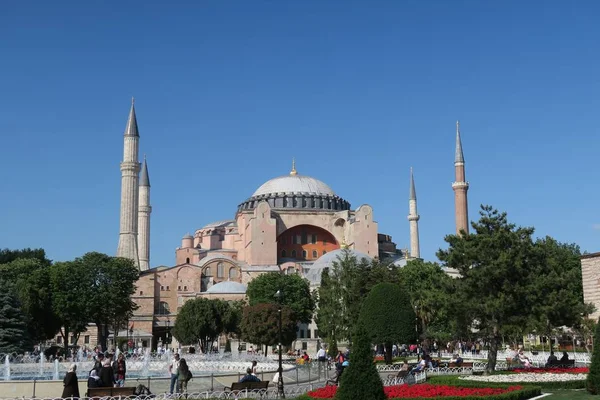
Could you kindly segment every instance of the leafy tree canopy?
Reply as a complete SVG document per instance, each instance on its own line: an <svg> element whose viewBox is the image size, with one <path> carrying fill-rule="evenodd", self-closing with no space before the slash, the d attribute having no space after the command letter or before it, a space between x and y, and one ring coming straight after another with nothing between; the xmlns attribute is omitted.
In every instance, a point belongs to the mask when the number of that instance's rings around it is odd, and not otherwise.
<svg viewBox="0 0 600 400"><path fill-rule="evenodd" d="M263 303L278 303L275 294L279 289L283 294L281 301L283 305L288 306L293 312L297 321L304 323L310 323L312 319L315 306L314 298L311 295L309 282L298 274L292 274L286 275L278 273L265 273L252 280L248 285L247 292L250 306Z"/></svg>
<svg viewBox="0 0 600 400"><path fill-rule="evenodd" d="M245 341L256 344L270 346L275 345L279 343L278 316L279 305L270 303L263 303L250 306L244 307L241 322L241 338ZM297 323L293 310L288 306L282 306L282 345L290 345L296 338L296 331Z"/></svg>
<svg viewBox="0 0 600 400"><path fill-rule="evenodd" d="M36 249L27 248L19 250L1 249L0 252L0 265L4 264L8 264L16 260L21 259L35 259L39 261L42 266L49 266L52 262L46 256L45 250L40 248Z"/></svg>
<svg viewBox="0 0 600 400"><path fill-rule="evenodd" d="M4 280L0 280L0 353L16 353L20 354L30 350L32 346L32 342L28 333L25 317L21 311L17 297L14 292L14 287Z"/></svg>
<svg viewBox="0 0 600 400"><path fill-rule="evenodd" d="M393 343L407 344L412 342L415 338L414 322L415 316L408 293L401 288L398 284L388 283L381 283L373 287L367 296L362 307L360 317L360 321L366 329L372 343L380 344L384 344L386 348L386 363L391 364L392 360L392 347Z"/></svg>
<svg viewBox="0 0 600 400"><path fill-rule="evenodd" d="M213 343L221 334L234 330L234 326L239 318L236 310L240 310L237 305L218 299L214 299L196 298L185 303L178 313L176 321L172 331L174 337L180 342L185 345L193 345L199 343L204 352L211 351Z"/></svg>

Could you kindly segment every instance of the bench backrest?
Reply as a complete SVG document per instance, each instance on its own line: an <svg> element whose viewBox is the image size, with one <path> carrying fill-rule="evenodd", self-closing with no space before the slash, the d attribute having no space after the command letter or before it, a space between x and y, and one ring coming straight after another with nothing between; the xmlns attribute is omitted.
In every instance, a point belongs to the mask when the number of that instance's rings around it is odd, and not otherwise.
<svg viewBox="0 0 600 400"><path fill-rule="evenodd" d="M464 362L459 365L458 365L455 363L449 363L449 367L452 368L473 368L473 362Z"/></svg>
<svg viewBox="0 0 600 400"><path fill-rule="evenodd" d="M553 366L558 367L563 366L567 367L571 367L575 365L575 360L569 360L563 361L558 360L554 361L550 361L552 362L548 363L548 366Z"/></svg>
<svg viewBox="0 0 600 400"><path fill-rule="evenodd" d="M101 388L88 388L88 396L91 397L116 396L129 396L134 395L135 387L121 387L117 388L113 387L105 387Z"/></svg>
<svg viewBox="0 0 600 400"><path fill-rule="evenodd" d="M259 382L238 382L232 383L231 388L231 390L252 390L267 389L269 384L269 381L261 381Z"/></svg>

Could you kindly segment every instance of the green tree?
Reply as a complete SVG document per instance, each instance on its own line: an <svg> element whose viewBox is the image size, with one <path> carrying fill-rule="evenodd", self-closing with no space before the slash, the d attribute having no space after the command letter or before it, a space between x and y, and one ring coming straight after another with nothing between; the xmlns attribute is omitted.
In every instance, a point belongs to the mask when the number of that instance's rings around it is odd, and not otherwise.
<svg viewBox="0 0 600 400"><path fill-rule="evenodd" d="M456 328L452 326L452 311L461 306L454 302L453 284L452 280L441 268L439 264L416 259L408 262L399 272L403 287L409 294L411 306L416 313L421 325L421 331L425 337L440 339L448 339L456 333Z"/></svg>
<svg viewBox="0 0 600 400"><path fill-rule="evenodd" d="M16 353L21 354L32 349L32 344L28 332L25 317L21 311L17 297L14 292L14 287L4 280L0 280L0 354Z"/></svg>
<svg viewBox="0 0 600 400"><path fill-rule="evenodd" d="M332 264L331 268L325 268L321 276L321 285L318 291L318 305L315 319L318 327L320 336L326 338L333 336L338 340L351 339L351 333L359 317L363 300L374 285L383 282L399 282L398 270L395 266L380 263L376 260L370 261L364 258L359 259L350 251L344 250Z"/></svg>
<svg viewBox="0 0 600 400"><path fill-rule="evenodd" d="M487 372L494 372L498 349L502 336L526 326L531 318L531 304L529 300L531 281L537 278L531 274L532 261L534 257L534 248L532 238L533 228L522 228L508 222L506 213L501 213L489 206L481 206L480 221L472 223L473 232L469 234L449 235L445 239L449 246L447 250L438 250L438 258L449 267L457 269L461 276L457 281L457 290L455 295L460 303L461 309L472 323L470 327L479 330L478 335L487 338L490 343L488 357Z"/></svg>
<svg viewBox="0 0 600 400"><path fill-rule="evenodd" d="M58 262L53 264L49 269L49 278L52 295L52 313L57 319L57 323L61 326L60 333L63 338L64 348L65 353L67 355L70 335L78 338L80 333L85 331L88 323L92 320L93 307L96 306L89 300L93 295L89 279L89 275L79 262L69 261L71 262ZM110 307L110 303L103 303L101 307Z"/></svg>
<svg viewBox="0 0 600 400"><path fill-rule="evenodd" d="M588 392L594 395L600 394L600 322L596 326L595 338L593 348L592 357L592 361L589 370L586 383L586 387Z"/></svg>
<svg viewBox="0 0 600 400"><path fill-rule="evenodd" d="M74 261L83 273L82 277L89 286L88 306L91 310L89 322L95 322L98 327L99 336L98 340L103 349L107 349L107 339L110 334L109 330L112 326L116 340L119 327L125 326L127 320L131 318L133 312L137 307L135 303L131 298L136 289L135 285L139 277L139 271L132 260L125 258L109 256L98 252L89 252Z"/></svg>
<svg viewBox="0 0 600 400"><path fill-rule="evenodd" d="M553 329L562 326L579 328L583 322L582 315L588 315L593 311L592 304L584 304L580 261L581 253L578 245L561 243L548 236L536 241L534 246L536 258L536 262L531 266L531 273L535 276L535 280L531 281L532 287L529 292L529 300L531 304L531 312L532 318L528 328L549 335Z"/></svg>
<svg viewBox="0 0 600 400"><path fill-rule="evenodd" d="M311 295L309 282L298 274L292 274L286 275L276 272L263 274L254 279L248 284L247 293L250 306L265 303L278 303L274 295L279 290L283 292L282 304L289 307L294 312L295 318L298 322L305 323L310 323L312 319L315 306L315 302Z"/></svg>
<svg viewBox="0 0 600 400"><path fill-rule="evenodd" d="M278 328L278 313L279 305L270 303L263 303L245 307L243 311L241 322L241 337L244 341L260 345L265 345L265 355L267 355L268 346L272 346L279 343ZM296 338L296 332L297 322L295 315L291 307L283 305L282 310L282 345L290 345Z"/></svg>
<svg viewBox="0 0 600 400"><path fill-rule="evenodd" d="M227 302L219 299L214 299L196 298L185 303L178 313L175 324L172 330L172 334L181 343L185 345L193 345L200 343L201 347L204 352L212 351L214 341L222 334L227 332L233 324L230 318L237 318L235 311L227 310L236 307Z"/></svg>
<svg viewBox="0 0 600 400"><path fill-rule="evenodd" d="M386 364L392 364L392 347L394 343L409 343L416 338L413 323L415 316L413 309L410 303L410 297L399 285L391 283L382 283L373 287L364 301L360 316L360 321L366 329L372 343L383 344L386 350L385 357Z"/></svg>
<svg viewBox="0 0 600 400"><path fill-rule="evenodd" d="M37 249L25 248L27 249L16 250L4 249L0 250L0 265L4 264L8 264L16 260L21 259L35 259L39 261L42 266L50 266L52 262L46 256L45 250L41 248Z"/></svg>
<svg viewBox="0 0 600 400"><path fill-rule="evenodd" d="M359 323L353 337L353 346L350 355L350 364L343 373L340 380L340 385L336 393L335 400L384 400L386 397L383 388L383 384L373 360L371 345L366 327L361 323Z"/></svg>

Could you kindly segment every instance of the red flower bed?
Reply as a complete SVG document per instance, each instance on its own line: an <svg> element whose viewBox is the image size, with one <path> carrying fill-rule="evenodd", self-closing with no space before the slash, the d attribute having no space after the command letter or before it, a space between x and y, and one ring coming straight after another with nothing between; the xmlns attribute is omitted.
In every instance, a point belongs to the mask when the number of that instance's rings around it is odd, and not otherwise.
<svg viewBox="0 0 600 400"><path fill-rule="evenodd" d="M501 394L517 390L521 390L522 386L513 386L506 388L472 388L452 386L427 384L425 383L414 385L401 385L384 387L384 391L388 399L409 398L425 398L456 397L479 396L484 397ZM336 386L327 386L307 393L310 398L334 398L337 388Z"/></svg>
<svg viewBox="0 0 600 400"><path fill-rule="evenodd" d="M530 369L521 368L512 370L512 372L519 373L565 373L579 374L582 373L589 373L589 367L580 367L578 368L528 368Z"/></svg>

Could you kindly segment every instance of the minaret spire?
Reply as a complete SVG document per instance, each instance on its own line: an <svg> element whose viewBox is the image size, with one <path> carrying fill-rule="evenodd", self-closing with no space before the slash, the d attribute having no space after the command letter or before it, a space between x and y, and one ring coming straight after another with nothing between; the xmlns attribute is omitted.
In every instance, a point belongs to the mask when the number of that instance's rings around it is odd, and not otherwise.
<svg viewBox="0 0 600 400"><path fill-rule="evenodd" d="M144 154L144 159L142 167L139 186L138 229L138 248L139 254L140 270L144 271L150 269L150 217L152 210L150 202L150 182L146 157Z"/></svg>
<svg viewBox="0 0 600 400"><path fill-rule="evenodd" d="M467 192L469 188L469 184L466 180L465 168L465 164L460 133L460 126L457 120L456 127L456 138L455 159L454 163L455 169L455 182L452 183L452 187L455 193L455 213L456 233L459 234L463 231L468 234L469 230Z"/></svg>
<svg viewBox="0 0 600 400"><path fill-rule="evenodd" d="M414 179L413 170L411 166L410 173L409 203L409 213L408 218L410 226L410 258L420 258L420 252L419 235L418 222L420 218L418 214L417 207L417 200Z"/></svg>
<svg viewBox="0 0 600 400"><path fill-rule="evenodd" d="M455 159L455 163L464 163L464 158L461 139L460 134L460 125L458 119L456 122L456 140Z"/></svg>
<svg viewBox="0 0 600 400"><path fill-rule="evenodd" d="M297 175L295 160L295 158L293 158L292 161L292 168L290 172L290 175L294 176Z"/></svg>
<svg viewBox="0 0 600 400"><path fill-rule="evenodd" d="M120 232L117 252L117 256L128 258L134 261L135 265L139 267L138 246L137 242L138 230L138 217L139 179L140 165L138 160L139 154L139 135L133 98L132 103L124 134L124 145L123 160L120 165L122 177L121 182Z"/></svg>

